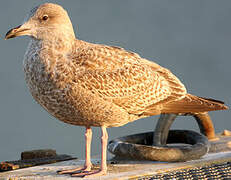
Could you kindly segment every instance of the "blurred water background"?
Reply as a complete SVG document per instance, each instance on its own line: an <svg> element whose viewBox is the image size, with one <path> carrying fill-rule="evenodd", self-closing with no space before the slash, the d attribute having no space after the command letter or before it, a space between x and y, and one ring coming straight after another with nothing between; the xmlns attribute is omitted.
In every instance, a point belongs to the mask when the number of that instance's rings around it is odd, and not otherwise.
<svg viewBox="0 0 231 180"><path fill-rule="evenodd" d="M120 46L128 50L134 51L147 59L152 60L169 69L182 80L190 93L200 96L223 100L230 106L231 74L230 70L231 62L231 0L225 0L148 0L144 1L136 0L122 0L112 1L104 0L90 1L71 0L67 1L49 1L62 5L69 13L78 38L84 40L96 43L101 43L109 45ZM14 160L20 158L20 152L33 149L51 148L56 149L58 153L70 154L80 158L84 158L84 128L65 124L52 117L35 102L31 96L25 83L22 67L23 56L30 38L21 37L4 42L4 35L10 28L18 26L32 7L38 5L38 0L9 0L0 2L0 33L1 37L0 44L1 57L0 62L0 155L0 161L7 160ZM122 127L108 129L110 139L120 136L154 130L153 129L159 117L155 116L130 123ZM210 112L217 132L231 128L230 111ZM196 123L191 117L179 117L173 124L172 129L188 129L199 130ZM100 151L100 133L99 128L94 128L93 135L92 151L93 155L98 155Z"/></svg>

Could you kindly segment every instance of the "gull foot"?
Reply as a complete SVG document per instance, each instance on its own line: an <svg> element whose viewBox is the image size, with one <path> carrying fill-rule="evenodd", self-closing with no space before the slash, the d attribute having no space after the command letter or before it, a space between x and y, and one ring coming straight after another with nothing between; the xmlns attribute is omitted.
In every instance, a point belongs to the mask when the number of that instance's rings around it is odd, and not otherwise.
<svg viewBox="0 0 231 180"><path fill-rule="evenodd" d="M56 172L59 174L77 174L87 171L85 172L89 172L91 170L91 166L86 166L82 168L78 168L67 170L62 170Z"/></svg>
<svg viewBox="0 0 231 180"><path fill-rule="evenodd" d="M94 170L92 171L86 171L79 173L74 173L70 175L73 177L84 177L85 179L85 177L89 178L94 177L105 175L107 174L107 171L105 170Z"/></svg>

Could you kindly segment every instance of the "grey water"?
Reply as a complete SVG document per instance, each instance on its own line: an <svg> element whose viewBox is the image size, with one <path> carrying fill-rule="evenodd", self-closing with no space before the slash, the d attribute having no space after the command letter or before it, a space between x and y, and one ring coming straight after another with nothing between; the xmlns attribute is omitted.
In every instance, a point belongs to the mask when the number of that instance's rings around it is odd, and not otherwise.
<svg viewBox="0 0 231 180"><path fill-rule="evenodd" d="M80 39L96 43L119 46L139 54L143 57L156 62L172 71L185 85L190 93L200 96L212 98L225 101L227 105L231 104L230 96L231 92L231 0L173 0L149 0L145 1L135 0L119 0L115 1L101 0L96 1L84 0L70 0L68 1L48 1L61 4L68 12L75 28L76 36ZM49 148L56 149L58 153L69 154L80 158L84 158L84 128L65 124L55 119L39 106L32 98L25 83L22 67L23 56L30 38L21 37L5 41L4 36L9 29L17 26L21 23L29 10L38 4L38 0L16 0L0 1L0 55L0 161L20 159L20 152L27 150ZM153 130L159 116L155 116L130 123L122 127L108 129L109 139L121 136ZM210 112L216 131L220 132L224 129L231 129L230 111ZM197 123L191 117L178 117L171 129L190 129L198 131ZM100 133L99 128L94 128L93 134L92 152L93 156L100 154Z"/></svg>

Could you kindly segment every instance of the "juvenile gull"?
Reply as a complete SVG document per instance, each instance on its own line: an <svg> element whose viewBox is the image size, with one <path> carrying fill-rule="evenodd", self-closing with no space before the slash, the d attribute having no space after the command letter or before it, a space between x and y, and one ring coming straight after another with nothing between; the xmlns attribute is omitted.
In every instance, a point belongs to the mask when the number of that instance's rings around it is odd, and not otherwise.
<svg viewBox="0 0 231 180"><path fill-rule="evenodd" d="M138 119L163 113L172 113L176 114L185 113L200 113L217 110L223 110L228 108L222 103L215 100L198 97L187 93L186 89L179 79L168 70L152 62L140 57L138 54L116 47L90 43L76 39L72 24L66 11L60 5L49 3L45 3L31 10L31 11L25 23L9 31L6 35L6 39L12 38L18 36L27 35L31 37L29 45L24 58L24 66L25 78L31 93L35 100L51 114L58 119L66 123L86 127L86 157L84 167L80 169L68 170L59 172L60 174L69 173L73 176L93 176L106 174L107 169L106 158L106 150L108 137L106 127L112 127L121 126ZM91 126L101 127L102 133L102 137L101 141L102 145L101 169L98 171L91 171L92 164L90 158L90 150L92 134Z"/></svg>

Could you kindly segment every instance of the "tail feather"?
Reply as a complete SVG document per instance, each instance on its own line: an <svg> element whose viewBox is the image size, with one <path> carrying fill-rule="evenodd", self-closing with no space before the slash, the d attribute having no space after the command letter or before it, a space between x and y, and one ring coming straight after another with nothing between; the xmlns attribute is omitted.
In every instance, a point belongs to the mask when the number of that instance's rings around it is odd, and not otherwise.
<svg viewBox="0 0 231 180"><path fill-rule="evenodd" d="M160 111L163 113L196 113L203 112L221 110L225 110L229 108L225 105L224 106L224 102L217 100L206 98L199 97L189 94L188 94L182 99L177 101L173 101L164 105L162 110Z"/></svg>
<svg viewBox="0 0 231 180"><path fill-rule="evenodd" d="M211 98L199 97L200 98L210 101L216 102L224 105L225 103L223 101L217 100Z"/></svg>

